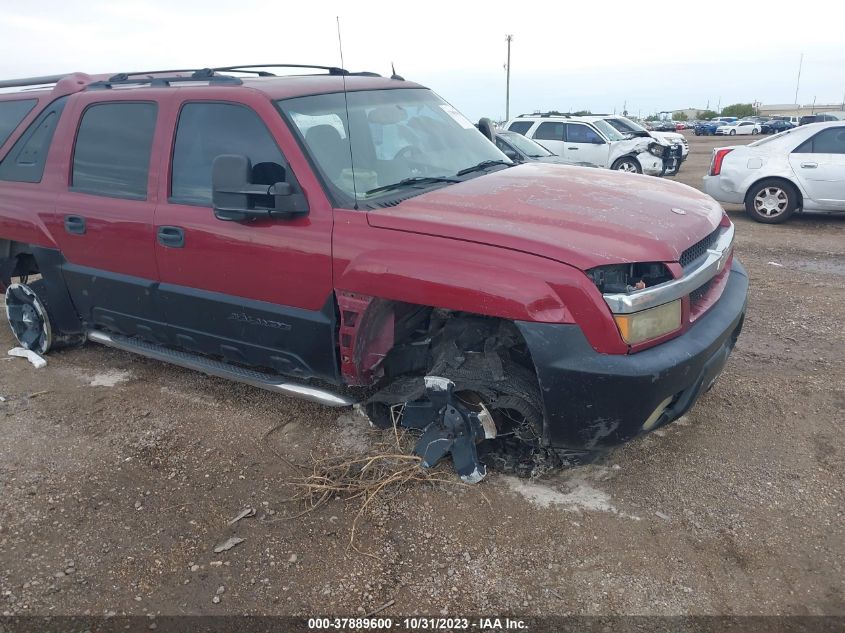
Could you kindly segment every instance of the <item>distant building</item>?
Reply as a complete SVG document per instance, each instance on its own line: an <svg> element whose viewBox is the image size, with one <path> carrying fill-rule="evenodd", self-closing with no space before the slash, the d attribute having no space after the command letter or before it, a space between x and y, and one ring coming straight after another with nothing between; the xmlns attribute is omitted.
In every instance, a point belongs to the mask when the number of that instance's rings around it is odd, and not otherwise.
<svg viewBox="0 0 845 633"><path fill-rule="evenodd" d="M685 109L677 110L671 112L671 118L676 119L678 115L682 114L685 115L687 120L692 120L697 118L699 112L704 111L706 108L689 108Z"/></svg>
<svg viewBox="0 0 845 633"><path fill-rule="evenodd" d="M691 120L696 119L699 111L704 111L706 108L686 108L688 109L683 109L671 111L663 111L656 113L660 120L675 120L679 114L685 114L687 120Z"/></svg>
<svg viewBox="0 0 845 633"><path fill-rule="evenodd" d="M759 105L757 113L761 116L801 116L819 113L841 111L845 110L842 102L837 104L812 104L808 105L790 104L779 104Z"/></svg>

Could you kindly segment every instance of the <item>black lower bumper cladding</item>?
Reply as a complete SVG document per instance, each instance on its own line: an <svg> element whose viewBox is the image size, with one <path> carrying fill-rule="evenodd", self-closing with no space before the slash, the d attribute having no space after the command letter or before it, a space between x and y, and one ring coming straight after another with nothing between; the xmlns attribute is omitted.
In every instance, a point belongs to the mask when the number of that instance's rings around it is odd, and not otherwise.
<svg viewBox="0 0 845 633"><path fill-rule="evenodd" d="M740 333L745 313L748 283L747 274L738 260L734 259L728 281L722 295L715 305L681 336L650 349L631 355L600 354L593 349L577 325L550 324L521 322L517 324L529 347L539 378L545 413L544 441L550 446L574 449L595 450L621 444L644 432L643 425L662 404L669 400L668 406L649 427L651 431L678 418L691 408L698 397L711 386L722 369Z"/></svg>

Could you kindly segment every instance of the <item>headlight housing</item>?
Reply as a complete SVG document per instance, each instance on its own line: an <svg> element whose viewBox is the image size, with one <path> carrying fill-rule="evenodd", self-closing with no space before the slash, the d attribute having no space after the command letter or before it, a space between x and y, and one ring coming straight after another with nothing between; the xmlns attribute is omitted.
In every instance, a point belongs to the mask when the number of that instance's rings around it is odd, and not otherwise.
<svg viewBox="0 0 845 633"><path fill-rule="evenodd" d="M652 308L629 314L615 314L614 318L623 340L630 345L634 345L658 338L662 336L678 330L681 326L682 313L681 308L681 299L677 300Z"/></svg>
<svg viewBox="0 0 845 633"><path fill-rule="evenodd" d="M651 154L657 157L662 158L665 152L665 147L657 143L649 144L648 150Z"/></svg>

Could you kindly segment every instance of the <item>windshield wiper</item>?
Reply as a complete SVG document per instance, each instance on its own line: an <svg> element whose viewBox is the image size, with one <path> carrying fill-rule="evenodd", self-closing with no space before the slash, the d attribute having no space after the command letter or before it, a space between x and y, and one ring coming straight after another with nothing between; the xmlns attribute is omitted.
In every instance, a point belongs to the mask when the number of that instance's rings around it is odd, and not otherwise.
<svg viewBox="0 0 845 633"><path fill-rule="evenodd" d="M364 195L369 195L392 190L398 189L417 184L424 184L444 182L445 183L456 183L461 181L453 177L440 177L419 176L406 178L394 183L382 186L366 191Z"/></svg>
<svg viewBox="0 0 845 633"><path fill-rule="evenodd" d="M512 162L500 160L485 160L473 166L458 171L455 175L458 176L462 176L476 171L480 171L492 166L501 165L513 166Z"/></svg>

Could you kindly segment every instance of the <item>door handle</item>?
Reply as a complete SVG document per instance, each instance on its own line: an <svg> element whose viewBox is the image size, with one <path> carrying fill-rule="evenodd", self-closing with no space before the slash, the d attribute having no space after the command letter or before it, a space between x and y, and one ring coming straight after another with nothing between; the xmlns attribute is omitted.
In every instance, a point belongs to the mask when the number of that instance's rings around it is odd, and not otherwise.
<svg viewBox="0 0 845 633"><path fill-rule="evenodd" d="M160 245L170 248L183 248L185 244L185 237L183 228L172 226L160 226L157 230L157 240Z"/></svg>
<svg viewBox="0 0 845 633"><path fill-rule="evenodd" d="M580 148L576 147L567 147L568 150L577 150Z"/></svg>
<svg viewBox="0 0 845 633"><path fill-rule="evenodd" d="M67 233L78 235L84 235L86 232L86 222L84 217L72 215L69 215L64 217L64 226Z"/></svg>
<svg viewBox="0 0 845 633"><path fill-rule="evenodd" d="M799 165L803 168L809 168L813 169L818 167L818 163L814 162L803 162Z"/></svg>

